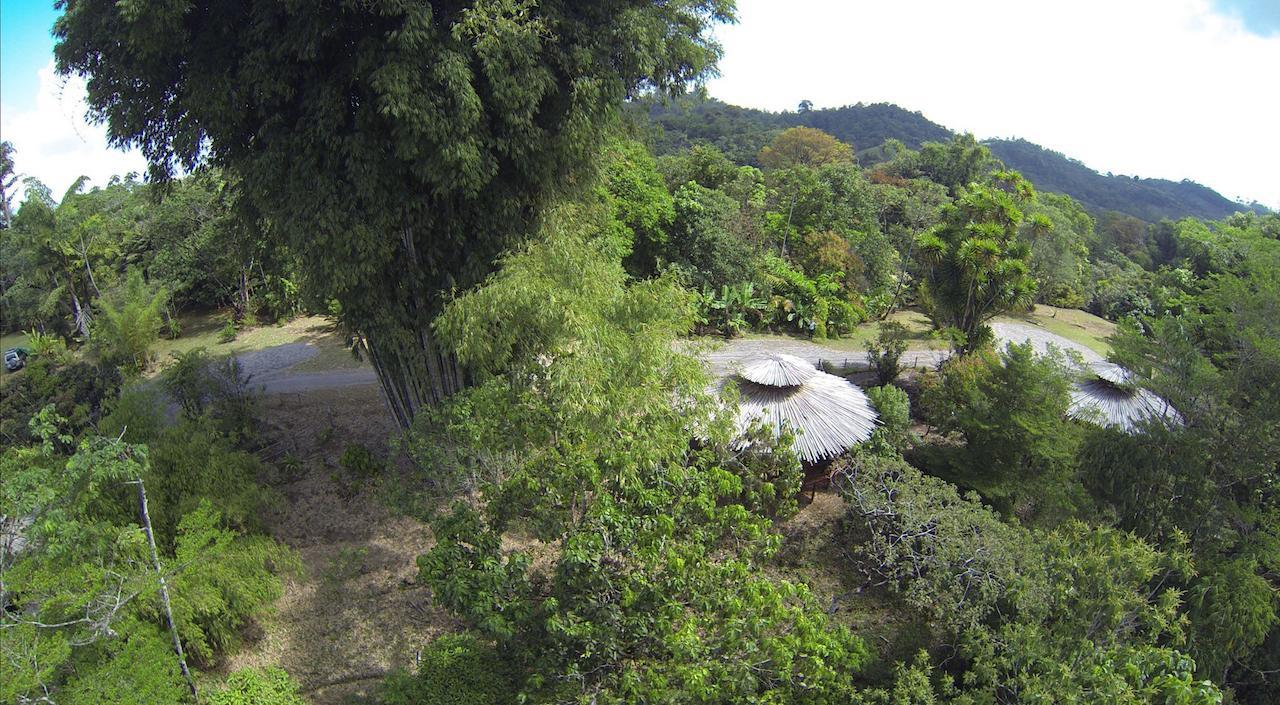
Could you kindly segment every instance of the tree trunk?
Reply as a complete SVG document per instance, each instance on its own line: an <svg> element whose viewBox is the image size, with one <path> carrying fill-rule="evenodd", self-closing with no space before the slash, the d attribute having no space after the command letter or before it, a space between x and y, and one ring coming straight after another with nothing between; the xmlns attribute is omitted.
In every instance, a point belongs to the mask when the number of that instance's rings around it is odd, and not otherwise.
<svg viewBox="0 0 1280 705"><path fill-rule="evenodd" d="M397 304L404 307L401 316L388 315L390 325L357 331L377 375L392 414L401 428L408 428L418 412L424 408L435 406L465 387L464 371L453 351L443 350L431 332L431 322L439 312L438 293L426 291L416 277L410 277L410 289ZM400 235L406 266L419 266L412 228L405 227Z"/></svg>
<svg viewBox="0 0 1280 705"><path fill-rule="evenodd" d="M238 285L239 308L242 316L248 313L250 307L252 295L252 288L250 284L251 271L254 263L251 258L247 265L241 268Z"/></svg>
<svg viewBox="0 0 1280 705"><path fill-rule="evenodd" d="M82 306L73 286L69 284L68 289L71 297L74 319L78 334L85 340L89 339L90 335L91 315L88 309Z"/></svg>
<svg viewBox="0 0 1280 705"><path fill-rule="evenodd" d="M140 477L135 482L138 488L139 508L145 534L149 545L153 566L158 578L162 607L164 611L173 643L173 648L178 658L178 664L193 696L198 700L197 689L186 662L184 652L173 617L166 579L159 560L149 515L146 493L143 481Z"/></svg>
<svg viewBox="0 0 1280 705"><path fill-rule="evenodd" d="M453 352L441 350L429 331L418 331L414 341L398 344L366 335L361 336L366 352L375 371L393 416L402 428L408 428L416 414L424 408L435 406L465 387L465 375Z"/></svg>
<svg viewBox="0 0 1280 705"><path fill-rule="evenodd" d="M87 251L87 245L82 237L80 238L81 248L81 256L82 256L91 287L95 296L100 297L101 293L96 285L96 281L90 266L89 255Z"/></svg>

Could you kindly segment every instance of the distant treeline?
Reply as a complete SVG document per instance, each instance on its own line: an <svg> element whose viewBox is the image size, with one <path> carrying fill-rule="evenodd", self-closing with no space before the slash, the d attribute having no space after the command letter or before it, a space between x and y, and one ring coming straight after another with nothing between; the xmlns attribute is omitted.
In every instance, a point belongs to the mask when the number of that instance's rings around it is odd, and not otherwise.
<svg viewBox="0 0 1280 705"><path fill-rule="evenodd" d="M695 95L668 102L642 101L635 105L636 114L647 116L652 147L656 154L671 154L700 142L715 145L735 162L752 164L760 149L782 130L798 125L821 129L858 150L859 161L864 165L884 158L881 145L892 138L915 150L927 141L946 142L956 134L922 115L888 103L858 104L836 108L810 109L803 103L797 111L777 113L734 106L709 97ZM1040 191L1068 194L1096 215L1111 210L1152 222L1189 217L1216 220L1246 209L1264 214L1270 211L1259 204L1241 205L1202 185L1188 180L1179 182L1098 173L1078 161L1022 139L993 139L984 142L996 157L1034 183Z"/></svg>

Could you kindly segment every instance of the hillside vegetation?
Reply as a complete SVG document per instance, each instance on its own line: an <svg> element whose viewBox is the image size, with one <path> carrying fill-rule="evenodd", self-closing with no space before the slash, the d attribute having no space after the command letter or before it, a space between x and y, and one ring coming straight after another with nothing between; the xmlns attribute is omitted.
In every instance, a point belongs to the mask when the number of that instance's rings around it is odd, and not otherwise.
<svg viewBox="0 0 1280 705"><path fill-rule="evenodd" d="M861 104L778 113L735 106L704 96L690 96L666 102L642 101L639 108L654 126L651 139L657 153L664 154L700 143L713 144L739 163L753 163L754 156L778 132L792 126L816 127L855 147L863 164L883 157L882 144L894 139L915 150L927 141L945 142L956 134L922 115L889 103ZM1212 189L1187 179L1180 182L1100 173L1062 154L1021 139L994 139L983 141L997 158L1032 181L1040 190L1069 195L1095 214L1113 210L1149 222L1186 217L1220 219L1242 210L1268 211L1258 204L1244 205L1231 201Z"/></svg>

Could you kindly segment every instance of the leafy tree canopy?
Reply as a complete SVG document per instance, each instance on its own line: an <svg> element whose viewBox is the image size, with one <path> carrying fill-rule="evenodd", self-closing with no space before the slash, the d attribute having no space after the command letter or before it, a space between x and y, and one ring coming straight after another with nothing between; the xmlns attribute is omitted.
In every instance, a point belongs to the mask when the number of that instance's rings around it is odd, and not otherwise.
<svg viewBox="0 0 1280 705"><path fill-rule="evenodd" d="M288 5L160 0L123 4L102 0L71 0L55 25L58 70L87 76L89 109L106 123L113 144L139 146L157 178L212 162L238 177L247 198L302 258L306 274L341 304L344 323L364 336L396 416L405 424L419 408L455 391L461 381L431 341L429 323L440 310L441 292L474 284L489 270L497 254L529 231L549 196L564 190L591 159L618 102L645 89L676 90L707 72L720 53L707 28L734 16L731 0L617 1L578 6L517 0L487 0L443 6L423 3L306 2Z"/></svg>

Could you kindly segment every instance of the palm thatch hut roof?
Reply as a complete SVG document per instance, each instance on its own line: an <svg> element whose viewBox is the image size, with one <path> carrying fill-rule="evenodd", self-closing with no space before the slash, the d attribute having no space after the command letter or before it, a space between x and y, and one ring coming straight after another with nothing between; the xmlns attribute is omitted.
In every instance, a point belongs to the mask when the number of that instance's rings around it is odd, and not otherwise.
<svg viewBox="0 0 1280 705"><path fill-rule="evenodd" d="M738 434L745 434L755 420L761 420L778 435L786 427L796 434L793 449L801 461L812 464L838 455L870 437L879 418L867 397L860 389L843 378L820 371L802 359L787 354L771 354L744 364L737 376L729 378L726 384L735 384L739 392Z"/></svg>
<svg viewBox="0 0 1280 705"><path fill-rule="evenodd" d="M1086 378L1076 383L1068 412L1071 417L1106 427L1113 427L1128 433L1135 433L1141 424L1149 420L1158 420L1175 425L1182 424L1182 417L1168 402L1152 392L1138 386L1132 373L1117 365L1107 362L1096 362L1089 365Z"/></svg>

